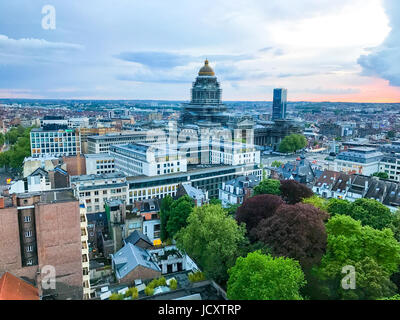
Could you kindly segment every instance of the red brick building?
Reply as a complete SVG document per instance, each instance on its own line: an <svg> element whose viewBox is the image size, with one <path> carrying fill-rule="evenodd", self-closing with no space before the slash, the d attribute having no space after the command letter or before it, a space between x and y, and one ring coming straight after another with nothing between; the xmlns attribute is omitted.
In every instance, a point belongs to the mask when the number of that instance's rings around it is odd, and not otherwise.
<svg viewBox="0 0 400 320"><path fill-rule="evenodd" d="M75 199L71 190L67 189L37 193L30 193L15 195L11 198L5 198L4 205L0 210L0 277L4 272L9 272L39 287L40 294L44 296L50 295L57 299L82 299L83 292L82 251L79 202ZM41 279L47 275L41 273L45 266L53 266L56 274L56 290L41 288Z"/></svg>

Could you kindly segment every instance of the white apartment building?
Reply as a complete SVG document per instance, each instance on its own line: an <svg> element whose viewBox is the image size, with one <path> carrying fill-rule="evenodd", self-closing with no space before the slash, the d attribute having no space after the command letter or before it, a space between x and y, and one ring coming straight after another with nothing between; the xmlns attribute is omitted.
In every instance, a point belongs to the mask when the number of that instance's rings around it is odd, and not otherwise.
<svg viewBox="0 0 400 320"><path fill-rule="evenodd" d="M148 143L155 142L159 139L156 133L154 135L148 131L136 131L138 132L124 133L115 133L103 135L91 136L87 136L88 150L89 154L109 153L109 149L111 145L117 145L133 143Z"/></svg>
<svg viewBox="0 0 400 320"><path fill-rule="evenodd" d="M110 146L110 154L115 160L115 168L129 176L136 176L140 175L151 176L156 176L178 172L187 172L187 160L181 156L177 150L168 145L160 146L137 143L131 143L133 144L119 145L114 145Z"/></svg>
<svg viewBox="0 0 400 320"><path fill-rule="evenodd" d="M217 142L213 141L209 146L210 153L211 157L211 163L216 164L236 165L249 164L260 164L260 151L256 149L255 145L246 144L235 142L227 143L221 142Z"/></svg>
<svg viewBox="0 0 400 320"><path fill-rule="evenodd" d="M91 214L92 213L105 212L104 208L105 200L119 199L126 200L128 188L125 174L119 173L107 173L109 174L72 176L70 180L71 187L73 188L75 195L81 202L85 204L87 213Z"/></svg>
<svg viewBox="0 0 400 320"><path fill-rule="evenodd" d="M368 176L379 171L379 165L380 161L384 154L374 148L366 147L358 147L356 148L350 148L346 151L340 153L334 161L336 165L336 171L343 172L351 174L352 173L362 174Z"/></svg>
<svg viewBox="0 0 400 320"><path fill-rule="evenodd" d="M60 157L63 156L71 156L76 155L81 153L81 140L80 133L78 129L63 129L45 130L42 128L31 129L30 137L31 147L31 157L39 157L43 155Z"/></svg>
<svg viewBox="0 0 400 320"><path fill-rule="evenodd" d="M385 155L381 160L379 166L379 172L384 172L388 174L388 178L391 180L396 181L400 181L400 153L397 153L393 155Z"/></svg>
<svg viewBox="0 0 400 320"><path fill-rule="evenodd" d="M135 201L140 201L146 199L156 198L161 199L168 195L172 196L176 196L179 184L184 184L189 183L194 187L203 190L208 191L209 198L218 198L219 194L219 188L221 188L223 182L233 179L239 176L256 175L260 180L262 177L262 169L257 165L222 166L208 165L199 165L189 169L187 172L182 172L163 175L150 177L144 176L135 176L127 178L129 189L128 199L131 204Z"/></svg>
<svg viewBox="0 0 400 320"><path fill-rule="evenodd" d="M89 126L89 118L85 117L80 117L78 118L70 118L67 120L67 124L69 128L82 128L80 127L88 128Z"/></svg>
<svg viewBox="0 0 400 320"><path fill-rule="evenodd" d="M105 154L86 154L85 156L86 168L86 173L87 175L96 174L94 175L109 173L114 173L115 171L115 159L111 155Z"/></svg>

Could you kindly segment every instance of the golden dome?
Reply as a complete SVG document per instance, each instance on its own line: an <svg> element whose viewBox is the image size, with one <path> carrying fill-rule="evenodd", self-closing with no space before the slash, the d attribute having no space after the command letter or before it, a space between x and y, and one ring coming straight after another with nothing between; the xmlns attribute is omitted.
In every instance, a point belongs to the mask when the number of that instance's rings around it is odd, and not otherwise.
<svg viewBox="0 0 400 320"><path fill-rule="evenodd" d="M201 76L215 76L214 70L209 66L209 63L207 59L206 58L204 65L199 71L198 75Z"/></svg>

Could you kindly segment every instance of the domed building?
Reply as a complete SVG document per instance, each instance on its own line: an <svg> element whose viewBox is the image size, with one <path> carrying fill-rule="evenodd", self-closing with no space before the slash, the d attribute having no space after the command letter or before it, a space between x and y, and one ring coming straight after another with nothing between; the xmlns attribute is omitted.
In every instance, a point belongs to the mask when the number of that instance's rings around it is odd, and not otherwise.
<svg viewBox="0 0 400 320"><path fill-rule="evenodd" d="M216 76L214 71L209 64L208 60L205 60L204 66L199 70L197 79L193 84L191 91L191 103L185 104L181 116L181 121L183 125L192 124L203 126L226 126L228 121L229 117L226 111L226 106L221 101L221 96L222 90Z"/></svg>

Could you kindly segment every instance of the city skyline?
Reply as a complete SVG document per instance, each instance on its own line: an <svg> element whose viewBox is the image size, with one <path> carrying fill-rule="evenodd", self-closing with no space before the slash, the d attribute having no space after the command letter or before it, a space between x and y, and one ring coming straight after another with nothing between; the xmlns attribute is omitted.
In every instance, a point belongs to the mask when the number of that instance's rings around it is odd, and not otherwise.
<svg viewBox="0 0 400 320"><path fill-rule="evenodd" d="M251 0L246 6L240 1L229 3L225 1L195 3L154 1L150 4L138 4L122 1L112 4L88 1L83 4L39 1L33 4L23 0L3 2L0 6L3 16L0 22L0 72L3 76L0 80L0 98L119 100L189 100L191 82L207 57L222 85L222 101L272 101L273 88L284 87L288 89L288 101L375 102L400 102L400 81L398 69L398 15L395 8L400 5L393 0L335 1L335 5L328 1L305 0L263 3ZM56 9L55 29L47 30L42 27L42 7L52 5ZM308 12L300 11L304 6Z"/></svg>

